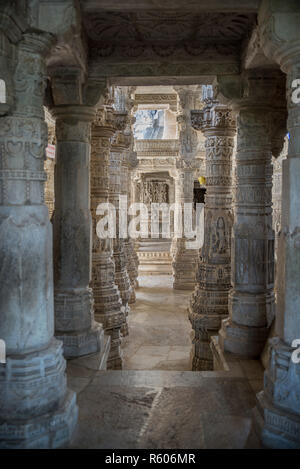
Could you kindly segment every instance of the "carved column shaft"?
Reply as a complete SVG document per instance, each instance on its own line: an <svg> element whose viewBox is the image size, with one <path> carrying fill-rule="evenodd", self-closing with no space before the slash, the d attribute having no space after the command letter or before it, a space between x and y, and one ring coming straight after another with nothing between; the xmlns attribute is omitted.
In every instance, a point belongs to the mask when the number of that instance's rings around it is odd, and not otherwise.
<svg viewBox="0 0 300 469"><path fill-rule="evenodd" d="M232 255L232 289L229 296L229 303L230 319L223 323L220 333L220 344L227 351L250 358L257 358L262 351L268 335L268 328L274 313L274 232L272 228L272 180L271 149L271 134L272 126L270 108L248 103L239 112L237 123L238 128L234 196L233 206L234 212Z"/></svg>
<svg viewBox="0 0 300 469"><path fill-rule="evenodd" d="M103 331L102 326L94 322L93 298L92 291L89 285L91 277L91 237L92 231L90 207L90 142L91 122L95 116L94 108L81 105L75 106L57 106L53 111L56 118L56 130L57 146L55 176L55 209L53 217L54 243L55 328L57 337L63 341L65 357L75 357L99 351L103 337Z"/></svg>
<svg viewBox="0 0 300 469"><path fill-rule="evenodd" d="M127 96L127 105L128 115L127 124L124 133L128 143L128 147L122 156L121 181L121 194L127 197L127 208L130 207L131 201L132 168L136 165L137 158L135 152L133 151L134 141L132 129L133 120L136 119L131 117L131 110L133 106L133 101L128 98L130 98L131 88L129 88ZM137 284L138 270L138 257L135 251L133 240L128 236L124 241L124 247L127 271L129 276L131 287L131 293L129 301L129 305L136 301L135 288Z"/></svg>
<svg viewBox="0 0 300 469"><path fill-rule="evenodd" d="M51 35L31 33L22 36L16 25L21 23L12 10L14 31L18 46L14 46L7 41L16 61L12 80L15 96L13 112L0 118L0 254L1 261L0 278L0 338L6 342L6 363L0 365L0 448L54 448L68 443L77 419L77 410L74 393L68 392L66 385L65 364L62 352L62 343L54 339L52 236L52 227L49 221L48 210L44 202L44 185L46 177L44 170L45 150L47 143L47 127L44 120L43 103L46 79L45 56L50 48L52 40ZM0 14L0 24L8 24L9 7L4 20Z"/></svg>
<svg viewBox="0 0 300 469"><path fill-rule="evenodd" d="M202 130L206 138L206 187L204 221L204 243L200 253L200 259L197 275L197 283L189 307L189 316L194 332L194 343L192 353L192 370L208 370L213 369L213 360L210 348L210 339L212 335L217 333L221 325L221 320L228 316L228 294L230 287L231 240L232 218L231 206L232 200L232 157L234 146L235 120L230 108L218 104L211 99L207 99L204 111L196 111L192 113L194 129Z"/></svg>
<svg viewBox="0 0 300 469"><path fill-rule="evenodd" d="M112 139L112 143L110 155L109 170L109 201L115 206L116 212L117 228L116 237L113 241L113 256L115 264L115 281L120 291L124 313L124 323L122 329L122 333L125 337L128 333L127 317L130 310L129 301L131 294L131 287L126 265L126 260L124 248L124 239L120 238L119 233L119 205L121 190L121 173L123 154L127 147L127 140L123 132L128 114L122 108L115 112L115 123L117 130ZM119 96L117 93L117 103L121 108Z"/></svg>
<svg viewBox="0 0 300 469"><path fill-rule="evenodd" d="M289 135L288 155L282 166L281 230L279 234L276 273L277 297L275 329L278 337L269 340L270 350L270 356L269 363L264 375L264 390L257 395L257 406L255 412L255 420L264 446L272 448L289 448L300 449L300 372L298 360L299 355L298 348L300 342L292 343L300 338L300 323L299 316L300 294L299 284L300 268L300 114L298 83L300 73L300 54L299 25L300 5L296 2L286 2L280 6L268 4L264 1L259 20L260 33L265 54L277 62L286 74L286 93L288 112L287 124Z"/></svg>
<svg viewBox="0 0 300 469"><path fill-rule="evenodd" d="M121 309L122 303L119 290L114 281L115 271L115 267L112 255L112 239L99 239L96 231L98 218L96 212L99 204L108 202L109 186L109 171L110 139L114 133L113 120L113 108L109 106L103 106L97 110L96 119L92 126L91 176L91 208L93 227L92 271L92 280L91 285L93 290L94 302L95 319L103 324L105 332L110 335L111 341L111 345L107 365L108 369L122 369L121 337L120 333L124 320L124 314Z"/></svg>
<svg viewBox="0 0 300 469"><path fill-rule="evenodd" d="M194 288L196 263L195 250L186 248L186 239L183 232L182 237L173 240L175 241L172 246L173 259L172 266L174 279L173 286L174 289L187 290L191 290ZM193 204L194 173L194 169L190 167L183 168L180 164L182 162L178 161L180 167L177 170L177 176L175 180L175 202L181 206L182 210L182 218L184 213L184 204Z"/></svg>
<svg viewBox="0 0 300 469"><path fill-rule="evenodd" d="M200 97L200 90L196 87L174 87L178 94L179 100L179 114L177 118L179 133L180 159L178 157L178 177L176 181L176 202L181 204L193 202L194 174L193 167L194 159L198 150L198 139L197 132L192 128L191 121L190 110L196 108ZM194 288L196 277L196 263L195 252L186 248L186 240L183 235L181 238L174 239L171 249L173 260L172 264L174 277L173 288L178 289L191 290Z"/></svg>

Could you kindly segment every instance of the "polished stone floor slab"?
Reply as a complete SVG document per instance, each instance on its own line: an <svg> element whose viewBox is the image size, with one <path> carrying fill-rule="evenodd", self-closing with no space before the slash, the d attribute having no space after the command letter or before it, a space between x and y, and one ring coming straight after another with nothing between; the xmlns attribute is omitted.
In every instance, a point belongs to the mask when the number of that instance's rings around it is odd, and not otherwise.
<svg viewBox="0 0 300 469"><path fill-rule="evenodd" d="M139 279L141 287L137 291L137 300L129 316L129 336L123 340L124 366L123 371L98 371L94 361L89 358L68 361L68 386L77 392L77 399L79 407L79 423L71 447L76 448L130 449L134 448L173 449L237 448L259 448L259 443L252 429L251 411L255 405L255 388L262 385L262 366L255 361L235 361L228 371L216 371L194 372L190 371L189 359L191 344L190 334L191 330L186 311L190 293L172 290L172 276L162 276L144 276Z"/></svg>
<svg viewBox="0 0 300 469"><path fill-rule="evenodd" d="M226 372L124 371L86 371L81 367L71 365L68 370L69 387L78 391L79 423L71 445L72 448L102 448L106 449L147 448L169 449L240 448L258 448L259 444L252 430L251 411L255 404L255 395L246 378Z"/></svg>
<svg viewBox="0 0 300 469"><path fill-rule="evenodd" d="M180 371L190 370L191 328L187 314L187 307L191 292L177 291L172 289L173 278L169 275L160 275L156 276L139 276L140 288L136 289L137 302L131 306L131 311L129 315L129 335L123 339L124 369L131 370L176 370Z"/></svg>

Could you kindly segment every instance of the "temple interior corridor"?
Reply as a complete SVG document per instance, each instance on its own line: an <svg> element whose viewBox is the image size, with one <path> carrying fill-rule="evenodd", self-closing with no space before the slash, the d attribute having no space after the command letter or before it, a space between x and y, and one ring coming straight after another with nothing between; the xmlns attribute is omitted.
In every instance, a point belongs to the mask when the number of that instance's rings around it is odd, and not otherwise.
<svg viewBox="0 0 300 469"><path fill-rule="evenodd" d="M300 0L110 0L0 0L0 449L47 449L70 448L153 449L254 448L300 449Z"/></svg>
<svg viewBox="0 0 300 469"><path fill-rule="evenodd" d="M124 359L123 370L168 370L185 371L190 370L191 335L191 326L187 316L187 310L190 292L174 290L172 286L173 279L171 275L147 275L138 277L139 286L136 290L136 303L132 305L128 320L130 334L124 338L122 346Z"/></svg>

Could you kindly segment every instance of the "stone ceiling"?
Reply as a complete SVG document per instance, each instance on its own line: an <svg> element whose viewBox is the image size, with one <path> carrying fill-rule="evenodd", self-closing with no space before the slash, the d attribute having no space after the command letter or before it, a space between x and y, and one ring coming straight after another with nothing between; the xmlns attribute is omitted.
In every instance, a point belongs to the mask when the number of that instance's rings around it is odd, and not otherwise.
<svg viewBox="0 0 300 469"><path fill-rule="evenodd" d="M149 57L155 55L161 58L169 57L179 52L195 57L204 53L210 47L214 47L220 54L227 54L239 49L244 38L248 38L255 22L255 14L215 13L202 13L174 11L150 11L139 12L90 12L84 15L84 24L92 54L105 58L116 56L130 58Z"/></svg>
<svg viewBox="0 0 300 469"><path fill-rule="evenodd" d="M251 2L247 1L248 9L240 10L236 5L236 11L222 11L222 4L229 3L212 0L212 5L216 5L216 12L212 9L204 10L202 2L184 2L188 5L192 4L192 8L170 9L164 9L163 2L142 0L143 9L139 3L139 8L129 9L127 1L122 3L128 7L121 9L120 1L110 3L113 7L109 10L108 2L82 1L83 25L89 47L89 62L96 67L98 73L108 76L124 75L124 76L169 75L208 74L214 73L214 68L209 65L219 63L218 73L238 73L241 54L241 49L249 39L256 22L256 13L257 1L254 8L248 8ZM151 3L153 8L148 8ZM236 0L237 5L241 2Z"/></svg>
<svg viewBox="0 0 300 469"><path fill-rule="evenodd" d="M153 44L162 42L166 45L183 43L187 46L192 43L216 41L221 43L225 41L227 42L240 41L251 28L254 21L254 14L216 13L202 13L175 11L154 11L153 10L140 12L109 12L87 13L84 18L87 32L90 39L100 43L115 45L120 44L120 41L125 41L126 44L131 42L145 44Z"/></svg>

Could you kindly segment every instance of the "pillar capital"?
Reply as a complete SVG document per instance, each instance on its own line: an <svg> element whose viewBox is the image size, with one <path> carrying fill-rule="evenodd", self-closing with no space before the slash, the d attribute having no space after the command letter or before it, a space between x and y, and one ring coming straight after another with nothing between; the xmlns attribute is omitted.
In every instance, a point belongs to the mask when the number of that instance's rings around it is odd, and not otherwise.
<svg viewBox="0 0 300 469"><path fill-rule="evenodd" d="M282 100L282 94L277 91L282 88L284 77L281 72L277 70L259 69L244 70L240 75L224 76L225 77L218 76L214 84L214 94L219 100L231 106L234 111L238 112L244 109L254 108L259 109L264 113L266 109L270 110L275 106L278 101L278 94Z"/></svg>
<svg viewBox="0 0 300 469"><path fill-rule="evenodd" d="M264 0L261 5L258 17L258 21L260 38L263 50L267 57L277 62L285 73L290 73L294 69L299 69L300 65L300 43L299 34L300 6L298 0L291 0L284 2L279 2L275 0Z"/></svg>
<svg viewBox="0 0 300 469"><path fill-rule="evenodd" d="M92 124L92 132L95 137L105 137L109 138L113 136L115 132L114 111L112 107L108 105L103 105L98 107L95 114L95 118Z"/></svg>
<svg viewBox="0 0 300 469"><path fill-rule="evenodd" d="M105 94L107 90L107 83L106 79L98 79L91 77L86 77L83 71L80 67L56 67L49 70L51 81L52 102L50 103L50 107L65 106L81 106L91 108L97 107L100 103L101 99L104 100Z"/></svg>
<svg viewBox="0 0 300 469"><path fill-rule="evenodd" d="M23 34L22 39L19 45L19 49L31 53L38 54L44 56L48 54L55 40L53 35L49 33L36 31L38 32L27 32Z"/></svg>
<svg viewBox="0 0 300 469"><path fill-rule="evenodd" d="M22 33L26 30L27 25L25 20L19 15L15 13L17 13L14 6L10 0L5 0L1 2L0 9L0 18L1 30L11 42L16 44L20 41L22 37Z"/></svg>
<svg viewBox="0 0 300 469"><path fill-rule="evenodd" d="M230 107L228 106L217 103L211 105L207 106L202 110L191 110L191 117L192 127L196 130L200 130L205 133L208 131L214 133L226 129L227 131L232 130L233 133L235 133L236 127L236 121L235 116Z"/></svg>

